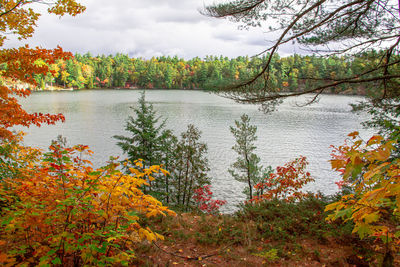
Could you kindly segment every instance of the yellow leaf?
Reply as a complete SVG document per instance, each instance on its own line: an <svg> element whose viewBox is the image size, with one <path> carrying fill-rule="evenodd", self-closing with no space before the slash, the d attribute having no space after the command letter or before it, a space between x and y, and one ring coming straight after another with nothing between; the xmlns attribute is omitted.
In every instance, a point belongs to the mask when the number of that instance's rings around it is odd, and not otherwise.
<svg viewBox="0 0 400 267"><path fill-rule="evenodd" d="M367 181L374 176L379 173L382 168L390 164L389 162L387 162L380 164L380 165L373 169L369 171L364 174L364 180Z"/></svg>
<svg viewBox="0 0 400 267"><path fill-rule="evenodd" d="M143 168L143 164L141 160L135 162L136 166L141 167L139 168Z"/></svg>
<svg viewBox="0 0 400 267"><path fill-rule="evenodd" d="M153 210L146 214L146 217L149 217L147 218L158 215L159 213L159 211L157 210Z"/></svg>
<svg viewBox="0 0 400 267"><path fill-rule="evenodd" d="M369 202L370 202L377 198L380 199L385 193L385 188L379 188L372 191L368 192L364 195L364 199Z"/></svg>
<svg viewBox="0 0 400 267"><path fill-rule="evenodd" d="M155 233L156 237L159 239L164 240L164 236L157 233Z"/></svg>
<svg viewBox="0 0 400 267"><path fill-rule="evenodd" d="M374 144L379 144L383 141L383 137L379 135L376 135L372 137L368 140L368 143L367 141L368 146L370 146Z"/></svg>
<svg viewBox="0 0 400 267"><path fill-rule="evenodd" d="M390 184L392 185L388 185L388 191L393 194L396 194L400 192L400 184Z"/></svg>
<svg viewBox="0 0 400 267"><path fill-rule="evenodd" d="M344 167L345 163L345 161L336 159L334 160L330 160L332 169L336 170L340 170L339 169Z"/></svg>
<svg viewBox="0 0 400 267"><path fill-rule="evenodd" d="M339 204L339 202L335 202L335 203L330 204L325 207L325 211L328 211L336 209Z"/></svg>
<svg viewBox="0 0 400 267"><path fill-rule="evenodd" d="M143 229L139 229L139 234L142 239L144 239L144 238L151 242L156 239L155 235L147 230Z"/></svg>
<svg viewBox="0 0 400 267"><path fill-rule="evenodd" d="M388 149L382 149L382 148L378 150L375 154L376 158L381 161L385 161L390 157L391 151Z"/></svg>
<svg viewBox="0 0 400 267"><path fill-rule="evenodd" d="M138 174L140 173L137 169L133 168L129 168L130 172L137 175Z"/></svg>
<svg viewBox="0 0 400 267"><path fill-rule="evenodd" d="M166 175L170 174L170 172L166 171L168 170L160 169L163 174Z"/></svg>
<svg viewBox="0 0 400 267"><path fill-rule="evenodd" d="M380 217L378 213L376 212L373 213L365 215L363 219L364 219L365 223L369 224L374 222L378 221Z"/></svg>
<svg viewBox="0 0 400 267"><path fill-rule="evenodd" d="M107 242L110 242L116 239L116 237L109 237L108 239L107 237Z"/></svg>

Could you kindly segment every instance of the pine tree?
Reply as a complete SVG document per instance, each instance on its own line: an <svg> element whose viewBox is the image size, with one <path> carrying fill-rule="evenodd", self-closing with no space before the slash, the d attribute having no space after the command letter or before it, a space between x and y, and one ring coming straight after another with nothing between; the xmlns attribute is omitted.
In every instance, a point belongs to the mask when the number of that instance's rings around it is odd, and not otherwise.
<svg viewBox="0 0 400 267"><path fill-rule="evenodd" d="M160 141L160 147L161 155L160 160L164 169L169 171L173 173L173 170L177 153L176 154L177 146L177 137L173 134L171 130L164 130L162 133L162 137ZM170 174L166 174L163 178L163 183L162 181L163 188L162 193L163 191L162 201L169 205L171 202L174 191L173 184L173 180L172 182L173 177L170 172Z"/></svg>
<svg viewBox="0 0 400 267"><path fill-rule="evenodd" d="M163 129L165 126L165 121L159 123L160 117L157 117L156 113L153 108L153 105L146 102L145 99L145 92L143 91L138 102L139 106L136 108L131 107L136 115L135 117L129 116L124 129L132 135L128 136L117 135L113 137L118 140L117 145L121 147L125 154L127 154L128 158L132 164L135 160L142 159L144 168L154 165L161 165L161 145L163 137ZM160 187L158 180L149 183L149 189L152 191Z"/></svg>
<svg viewBox="0 0 400 267"><path fill-rule="evenodd" d="M201 133L194 125L189 124L186 132L183 132L177 145L175 162L172 175L174 188L173 199L174 203L180 208L184 210L190 210L194 204L192 198L194 189L210 184L210 179L207 174L209 170L209 164L206 155L208 149L206 144L199 141Z"/></svg>
<svg viewBox="0 0 400 267"><path fill-rule="evenodd" d="M262 167L258 165L260 164L260 159L257 155L253 153L256 148L254 143L257 139L256 133L257 127L250 124L250 119L247 114L243 114L240 121L235 121L235 127L231 126L230 129L236 140L236 144L231 148L239 154L236 160L232 165L228 172L238 181L247 183L249 186L244 189L243 193L245 193L249 199L253 199L253 186L262 180Z"/></svg>
<svg viewBox="0 0 400 267"><path fill-rule="evenodd" d="M155 176L155 180L149 182L149 186L143 189L161 201L177 207L184 210L190 210L194 203L192 198L194 190L199 187L209 184L210 180L207 175L209 169L208 160L206 157L207 149L207 145L199 141L201 133L197 128L192 125L188 125L187 131L182 133L179 142L177 137L173 135L171 130L164 129L165 125L165 121L159 122L161 117L157 117L152 105L145 102L145 93L143 92L139 100L139 106L133 109L135 113L135 117L129 116L125 127L126 131L130 132L131 136L113 136L120 141L116 144L121 147L131 163L139 159L143 161L143 169L153 165L160 165L171 174Z"/></svg>

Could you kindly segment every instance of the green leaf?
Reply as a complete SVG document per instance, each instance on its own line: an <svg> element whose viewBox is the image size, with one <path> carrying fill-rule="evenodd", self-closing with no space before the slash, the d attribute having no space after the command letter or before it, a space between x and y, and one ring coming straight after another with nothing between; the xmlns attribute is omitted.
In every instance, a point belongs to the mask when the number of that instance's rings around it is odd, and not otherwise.
<svg viewBox="0 0 400 267"><path fill-rule="evenodd" d="M95 247L95 251L101 253L105 253L107 250L107 246L103 244L103 247L102 245L99 249L99 247Z"/></svg>
<svg viewBox="0 0 400 267"><path fill-rule="evenodd" d="M395 238L399 238L400 236L400 231L398 231L394 234Z"/></svg>
<svg viewBox="0 0 400 267"><path fill-rule="evenodd" d="M335 219L340 218L345 218L345 219L350 217L352 214L352 208L347 208L349 209L344 209L337 212L335 216Z"/></svg>
<svg viewBox="0 0 400 267"><path fill-rule="evenodd" d="M101 174L101 171L93 171L88 174L89 175L97 176ZM88 180L89 182L91 181L89 180Z"/></svg>
<svg viewBox="0 0 400 267"><path fill-rule="evenodd" d="M67 162L71 162L71 159L68 157L67 156L63 156L62 159L63 161Z"/></svg>
<svg viewBox="0 0 400 267"><path fill-rule="evenodd" d="M12 221L14 217L10 217L12 216L9 217L1 222L2 225L7 225Z"/></svg>
<svg viewBox="0 0 400 267"><path fill-rule="evenodd" d="M52 263L56 265L60 265L62 263L60 258L59 257L55 258L53 261L52 259Z"/></svg>
<svg viewBox="0 0 400 267"><path fill-rule="evenodd" d="M353 230L353 233L357 232L360 238L363 239L364 237L369 235L373 233L372 229L366 224L357 224Z"/></svg>
<svg viewBox="0 0 400 267"><path fill-rule="evenodd" d="M137 212L133 211L131 211L127 213L127 215L132 216L137 216Z"/></svg>
<svg viewBox="0 0 400 267"><path fill-rule="evenodd" d="M48 256L50 256L56 253L57 250L53 249L48 252L47 253Z"/></svg>
<svg viewBox="0 0 400 267"><path fill-rule="evenodd" d="M46 261L49 257L48 256L44 256L40 258L40 262Z"/></svg>

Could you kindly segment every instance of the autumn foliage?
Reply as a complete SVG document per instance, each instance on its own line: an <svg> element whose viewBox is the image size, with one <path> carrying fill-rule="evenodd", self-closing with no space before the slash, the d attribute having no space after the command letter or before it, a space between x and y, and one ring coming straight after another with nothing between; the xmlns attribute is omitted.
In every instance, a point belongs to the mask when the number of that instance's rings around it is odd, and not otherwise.
<svg viewBox="0 0 400 267"><path fill-rule="evenodd" d="M222 200L218 200L212 199L213 193L210 188L212 186L208 185L205 185L194 190L194 193L193 198L195 201L199 210L206 213L213 214L218 213L221 206L225 205L226 201Z"/></svg>
<svg viewBox="0 0 400 267"><path fill-rule="evenodd" d="M16 83L35 86L34 74L39 75L45 75L49 73L55 73L47 67L58 59L69 59L73 54L64 52L60 47L52 50L37 48L33 49L25 46L18 48L0 50L0 75L3 81L0 85L0 138L13 138L10 128L16 125L28 126L33 125L39 126L44 123L49 124L53 124L57 121L63 121L64 117L60 114L55 115L35 113L30 114L23 109L17 101L16 97L26 97L31 93L27 88L19 89ZM33 2L40 3L43 1L7 0L1 2L0 9L0 47L2 47L6 39L7 33L17 36L20 40L32 37L40 14L31 7ZM54 1L45 2L49 5L48 12L60 16L67 14L74 16L83 12L86 8L74 0L58 0Z"/></svg>
<svg viewBox="0 0 400 267"><path fill-rule="evenodd" d="M18 101L17 97L26 97L30 95L30 90L25 88L19 89L16 82L35 85L34 74L40 73L43 74L52 73L48 66L54 63L56 59L69 59L73 54L64 51L59 47L53 50L43 49L38 48L32 49L26 46L15 49L4 49L0 50L0 62L3 63L0 73L3 79L10 82L7 84L0 85L0 96L1 100L0 107L0 138L11 138L13 135L9 129L16 125L28 126L33 125L39 126L44 123L47 124L53 124L58 121L65 121L63 114L55 114L29 113L22 108Z"/></svg>
<svg viewBox="0 0 400 267"><path fill-rule="evenodd" d="M275 172L269 174L269 176L265 178L263 182L253 186L258 194L250 201L257 202L264 200L281 199L288 201L288 202L300 200L308 196L309 194L301 191L301 190L305 184L315 181L305 169L308 163L305 157L300 157L282 166L278 166Z"/></svg>
<svg viewBox="0 0 400 267"><path fill-rule="evenodd" d="M53 142L48 153L43 153L39 150L21 145L22 135L11 132L13 126L25 126L47 124L53 124L58 121L64 121L64 116L60 114L27 113L18 102L18 98L29 96L30 91L27 87L36 86L35 75L56 75L55 70L50 66L58 60L68 60L73 56L59 47L53 50L24 46L19 48L0 50L0 73L1 77L0 94L0 266L29 265L70 265L79 266L83 265L102 266L113 264L127 265L134 256L135 246L144 240L151 241L162 237L147 227L141 227L139 218L175 214L154 198L141 192L141 188L147 184L146 179L159 172L166 173L160 166L151 166L145 169L139 160L130 169L130 174L122 173L119 169L119 164L112 160L102 168L94 169L91 162L87 159L92 153L87 146L81 145L67 147L62 139ZM0 31L4 33L9 31L21 39L31 37L39 15L30 6L41 1L2 1L0 8ZM74 16L84 11L85 8L74 0L58 0L46 2L49 12L60 16L67 14ZM0 38L0 48L3 44L6 35L2 34Z"/></svg>
<svg viewBox="0 0 400 267"><path fill-rule="evenodd" d="M340 201L334 203L327 206L325 210L334 212L327 219L331 221L338 219L354 222L354 228L353 232L358 234L360 238L369 237L378 237L386 243L394 251L399 250L400 240L400 232L398 228L400 211L400 159L394 156L394 141L385 139L379 135L374 136L367 141L362 140L357 132L350 133L351 140L344 145L336 148L331 163L333 169L339 171L342 175L343 182L350 184L353 192L342 197Z"/></svg>
<svg viewBox="0 0 400 267"><path fill-rule="evenodd" d="M41 15L31 7L33 2L45 2L39 0L32 1L22 0L6 0L1 2L0 11L0 32L11 32L19 37L19 39L24 39L32 37L35 29L36 23L40 16ZM56 0L46 2L49 5L48 12L49 13L61 16L68 14L74 16L82 13L86 8L80 4L75 0ZM0 46L2 46L6 38L6 35L0 35Z"/></svg>
<svg viewBox="0 0 400 267"><path fill-rule="evenodd" d="M2 204L0 228L0 264L11 266L16 263L47 264L105 265L115 263L127 264L134 256L135 245L144 240L152 241L162 237L151 230L140 226L139 221L142 216L150 217L160 215L175 214L153 197L143 194L139 188L147 183L144 178L161 171L160 166L153 166L142 171L131 167L131 175L121 173L118 169L118 163L112 162L100 169L92 169L90 161L85 158L92 153L86 146L65 147L62 142L54 142L49 148L50 152L43 154L35 149L23 147L15 143L6 143L2 146L12 145L12 154L18 163L12 170L19 175L12 177L3 177L2 185L0 189L0 200ZM142 165L139 160L136 164L140 169Z"/></svg>

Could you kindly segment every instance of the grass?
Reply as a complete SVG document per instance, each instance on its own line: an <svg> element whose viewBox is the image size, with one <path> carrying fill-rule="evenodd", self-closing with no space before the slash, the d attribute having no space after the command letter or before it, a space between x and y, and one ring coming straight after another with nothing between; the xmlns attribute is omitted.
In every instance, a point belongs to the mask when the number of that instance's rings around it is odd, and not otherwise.
<svg viewBox="0 0 400 267"><path fill-rule="evenodd" d="M256 225L258 233L264 238L268 239L286 241L292 241L298 238L305 237L312 237L317 239L322 242L326 241L331 236L342 237L350 235L353 227L352 223L340 224L328 224L325 220L326 214L324 211L325 207L331 199L310 197L300 202L294 203L289 203L279 200L266 201L258 204L249 204L243 205L237 215L239 220L243 222L250 221L254 221Z"/></svg>
<svg viewBox="0 0 400 267"><path fill-rule="evenodd" d="M315 198L311 197L300 202L294 203L287 203L283 201L275 200L253 205L243 205L237 213L232 215L210 215L194 213L181 213L176 217L160 217L145 221L158 232L165 236L165 241L156 241L161 250L153 246L149 251L142 250L136 264L142 266L255 266L320 266L347 266L352 263L361 266L379 266L378 261L382 257L373 250L371 240L362 241L352 234L352 224L332 223L325 222L326 214L324 210L325 206L336 199L330 198ZM395 262L400 263L399 256Z"/></svg>

